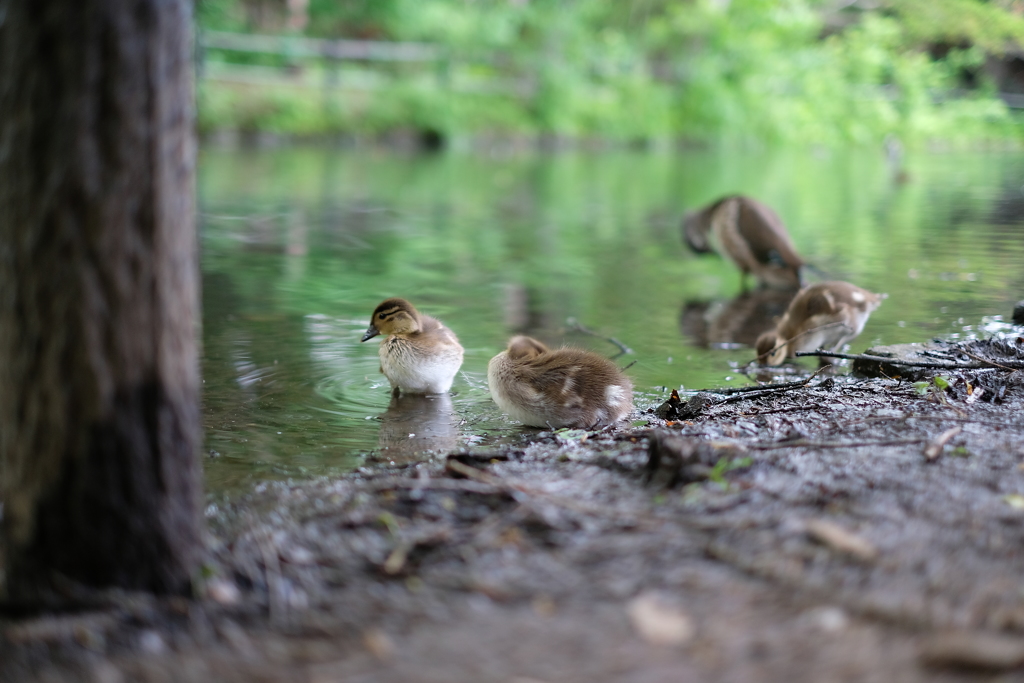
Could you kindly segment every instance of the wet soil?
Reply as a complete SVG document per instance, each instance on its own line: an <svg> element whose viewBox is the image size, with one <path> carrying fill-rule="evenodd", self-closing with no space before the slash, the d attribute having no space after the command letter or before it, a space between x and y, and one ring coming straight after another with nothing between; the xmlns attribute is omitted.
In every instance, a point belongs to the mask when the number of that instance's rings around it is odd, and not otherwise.
<svg viewBox="0 0 1024 683"><path fill-rule="evenodd" d="M949 368L917 368L915 379L818 375L801 386L743 393L706 393L696 402L635 414L633 427L606 431L524 432L523 442L493 451L458 453L400 469L367 470L338 478L261 484L246 493L208 504L209 551L199 599L162 600L142 595L78 593L78 613L5 620L0 626L0 676L4 680L101 681L636 681L1024 681L1024 372L1011 368L1024 360L1024 338L999 342L933 350Z"/></svg>

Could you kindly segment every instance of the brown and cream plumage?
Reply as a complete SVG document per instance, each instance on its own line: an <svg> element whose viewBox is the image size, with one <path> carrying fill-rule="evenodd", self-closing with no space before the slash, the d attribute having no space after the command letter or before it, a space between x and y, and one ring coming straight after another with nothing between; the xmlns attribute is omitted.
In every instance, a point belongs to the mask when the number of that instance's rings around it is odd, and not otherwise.
<svg viewBox="0 0 1024 683"><path fill-rule="evenodd" d="M614 363L592 352L570 347L551 349L535 339L523 335L511 338L507 349L490 360L488 367L488 382L492 398L506 414L530 426L558 428L562 427L589 428L616 423L632 410L632 383Z"/></svg>
<svg viewBox="0 0 1024 683"><path fill-rule="evenodd" d="M845 344L860 334L871 313L877 309L885 295L874 293L846 282L832 281L813 284L800 291L790 304L786 312L778 322L774 330L762 334L757 341L758 361L768 365L778 365L796 353L816 350L837 351Z"/></svg>
<svg viewBox="0 0 1024 683"><path fill-rule="evenodd" d="M769 206L741 194L722 198L702 209L687 214L683 223L684 238L689 247L697 253L716 251L733 261L742 273L745 286L747 273L753 274L764 286L780 289L795 289L802 285L802 269L806 264L796 250L782 220Z"/></svg>
<svg viewBox="0 0 1024 683"><path fill-rule="evenodd" d="M390 298L378 305L372 315L370 324L362 338L364 342L380 334L388 335L379 347L380 370L387 377L394 391L418 394L434 394L448 392L463 361L464 351L455 334L436 319L418 312L410 302L400 298Z"/></svg>

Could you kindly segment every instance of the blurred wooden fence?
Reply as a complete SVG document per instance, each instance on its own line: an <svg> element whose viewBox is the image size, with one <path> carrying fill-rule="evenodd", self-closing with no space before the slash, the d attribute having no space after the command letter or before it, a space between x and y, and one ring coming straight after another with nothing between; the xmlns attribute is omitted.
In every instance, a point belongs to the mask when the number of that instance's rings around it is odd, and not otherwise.
<svg viewBox="0 0 1024 683"><path fill-rule="evenodd" d="M393 62L432 62L440 59L440 52L436 46L423 43L403 43L339 39L334 40L309 38L294 36L275 36L231 33L216 31L204 31L201 35L200 43L204 49L217 49L229 51L278 55L286 59L320 58L326 61L351 60Z"/></svg>
<svg viewBox="0 0 1024 683"><path fill-rule="evenodd" d="M426 43L307 38L298 36L245 34L216 31L201 31L198 42L197 65L200 77L210 80L256 85L288 86L310 88L373 90L386 85L391 78L384 72L389 64L422 65L424 73L432 76L440 87L461 92L499 92L527 97L535 93L536 83L534 78L512 77L495 72L492 59L476 59L473 64L485 68L476 77L460 78L456 84L451 77L453 57L439 46ZM279 62L278 66L249 65L206 60L208 50L275 56ZM953 89L932 93L936 102L973 96L969 91ZM1024 109L1024 94L1001 92L999 96L1009 108ZM883 99L892 99L897 96L882 86L876 95ZM466 56L460 56L460 62L466 64ZM342 80L343 70L348 70Z"/></svg>
<svg viewBox="0 0 1024 683"><path fill-rule="evenodd" d="M423 43L309 38L303 37L244 34L204 30L199 37L197 55L197 69L201 79L255 85L372 90L386 85L393 70L401 65L420 66L420 73L435 79L440 87L450 87L450 65L448 57L439 46ZM208 58L210 50L230 53L273 56L277 65L242 64ZM470 86L470 90L489 90L493 88Z"/></svg>

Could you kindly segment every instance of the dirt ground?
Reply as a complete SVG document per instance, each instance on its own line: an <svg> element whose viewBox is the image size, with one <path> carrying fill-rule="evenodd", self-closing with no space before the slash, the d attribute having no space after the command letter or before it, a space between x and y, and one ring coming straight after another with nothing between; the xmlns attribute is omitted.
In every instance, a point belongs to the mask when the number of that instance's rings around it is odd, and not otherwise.
<svg viewBox="0 0 1024 683"><path fill-rule="evenodd" d="M118 593L82 594L82 612L0 622L0 680L123 682L128 681L491 682L688 681L1024 681L1024 370L1024 339L933 348L915 357L961 368L918 368L912 380L891 377L816 376L799 388L708 395L633 416L647 425L606 431L524 432L523 442L491 451L468 452L394 470L369 470L330 480L261 484L243 495L210 503L206 582L199 600L164 600Z"/></svg>

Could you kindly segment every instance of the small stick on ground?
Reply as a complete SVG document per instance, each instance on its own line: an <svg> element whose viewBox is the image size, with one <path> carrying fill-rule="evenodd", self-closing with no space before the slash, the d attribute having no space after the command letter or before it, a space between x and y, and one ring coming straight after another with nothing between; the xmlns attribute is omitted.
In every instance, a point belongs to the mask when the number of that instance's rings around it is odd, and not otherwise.
<svg viewBox="0 0 1024 683"><path fill-rule="evenodd" d="M734 394L719 402L719 404L730 403L750 398L759 398L759 397L793 390L806 387L817 375L826 369L832 367L831 365L825 365L820 368L811 375L805 380L798 382L793 382L784 384L753 387L743 387L730 390L722 390L722 393Z"/></svg>
<svg viewBox="0 0 1024 683"><path fill-rule="evenodd" d="M574 318L571 317L566 320L570 329L588 335L602 339L614 345L620 349L620 355L636 353L629 347L613 337L608 337L595 332L585 327Z"/></svg>
<svg viewBox="0 0 1024 683"><path fill-rule="evenodd" d="M1020 368L1016 368L1001 364L991 360L984 358L962 349L958 349L959 352L977 361L989 364L999 368L1014 371Z"/></svg>
<svg viewBox="0 0 1024 683"><path fill-rule="evenodd" d="M790 441L760 444L754 443L744 443L745 447L757 450L770 450L799 447L826 449L841 448L855 448L881 446L893 446L919 444L924 441L923 437L913 439L896 439L873 441L849 442L818 442L801 439Z"/></svg>
<svg viewBox="0 0 1024 683"><path fill-rule="evenodd" d="M804 380L792 382L769 385L758 385L754 386L704 390L705 392L723 395L729 395L761 391L784 391L804 387L820 373L831 366L825 365L818 369Z"/></svg>
<svg viewBox="0 0 1024 683"><path fill-rule="evenodd" d="M824 519L815 519L807 522L807 531L809 536L822 543L836 550L847 554L863 561L871 561L877 558L878 554L877 548L867 540L835 523Z"/></svg>
<svg viewBox="0 0 1024 683"><path fill-rule="evenodd" d="M946 430L925 447L923 454L925 458L928 462L933 462L938 458L947 442L962 431L962 426L956 426Z"/></svg>
<svg viewBox="0 0 1024 683"><path fill-rule="evenodd" d="M921 361L910 361L892 357L877 356L865 354L849 354L820 350L808 352L799 352L794 355L798 357L833 357L842 359L859 360L911 367L943 369L981 369L992 367L1010 370L1024 369L1024 363L1009 365L1002 365L983 359L978 363L941 363Z"/></svg>
<svg viewBox="0 0 1024 683"><path fill-rule="evenodd" d="M991 420L983 420L948 416L934 415L922 415L907 414L895 416L874 416L863 418L858 418L858 422L902 420L923 420L943 422L958 422L966 424L972 424L993 426L997 427L1015 429L1024 429L1024 424L1016 424L1008 422L1002 422Z"/></svg>
<svg viewBox="0 0 1024 683"><path fill-rule="evenodd" d="M864 421L871 420L931 420L934 422L962 422L968 425L987 425L991 427L999 427L1013 429L1024 429L1024 424L1015 424L1011 422L997 422L994 420L975 420L971 418L947 418L940 415L904 415L904 416L888 418L884 417L864 418Z"/></svg>
<svg viewBox="0 0 1024 683"><path fill-rule="evenodd" d="M820 411L822 406L816 405L812 405L810 406L795 406L770 410L758 411L741 413L738 415L745 417L749 417L761 415L813 411Z"/></svg>

